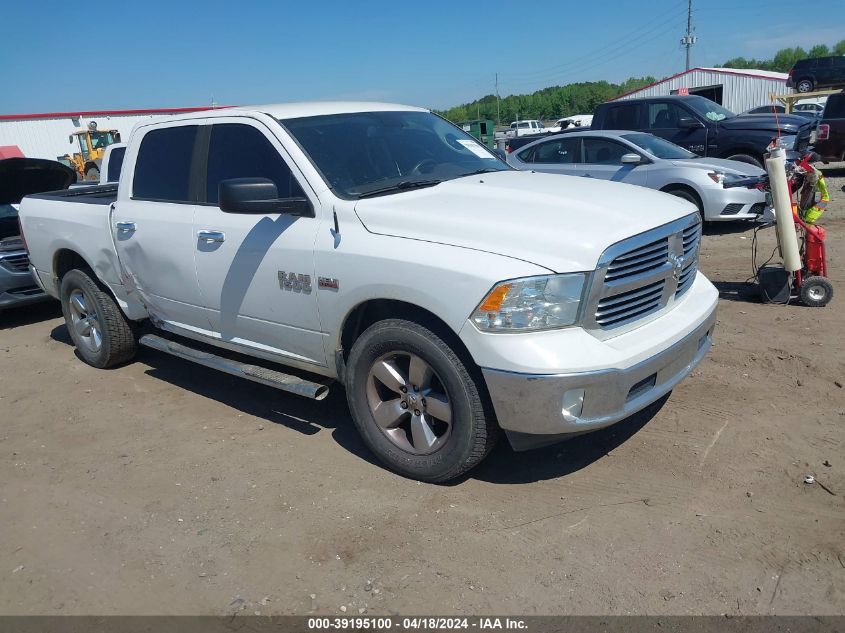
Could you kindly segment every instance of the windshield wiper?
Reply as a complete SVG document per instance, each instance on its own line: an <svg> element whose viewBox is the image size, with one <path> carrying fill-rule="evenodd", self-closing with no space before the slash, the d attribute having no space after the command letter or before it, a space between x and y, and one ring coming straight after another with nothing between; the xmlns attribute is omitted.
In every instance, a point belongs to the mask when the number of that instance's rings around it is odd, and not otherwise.
<svg viewBox="0 0 845 633"><path fill-rule="evenodd" d="M419 180L417 181L401 181L393 185L368 191L358 194L359 199L376 196L393 192L433 186L441 183L441 180Z"/></svg>
<svg viewBox="0 0 845 633"><path fill-rule="evenodd" d="M459 178L493 172L508 171L503 169L489 168L483 168L457 177Z"/></svg>

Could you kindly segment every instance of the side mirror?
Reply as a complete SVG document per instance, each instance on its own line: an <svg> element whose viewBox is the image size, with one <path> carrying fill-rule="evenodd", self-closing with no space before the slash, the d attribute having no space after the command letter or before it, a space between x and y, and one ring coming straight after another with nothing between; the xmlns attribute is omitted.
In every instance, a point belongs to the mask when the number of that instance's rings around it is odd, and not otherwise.
<svg viewBox="0 0 845 633"><path fill-rule="evenodd" d="M309 201L305 198L278 198L278 191L275 183L266 178L237 178L220 181L218 188L218 197L220 210L227 213L244 214L286 214L296 216L313 216L313 210Z"/></svg>
<svg viewBox="0 0 845 633"><path fill-rule="evenodd" d="M631 152L633 153L628 153L624 154L621 158L621 163L624 164L636 165L641 164L642 160L639 154Z"/></svg>
<svg viewBox="0 0 845 633"><path fill-rule="evenodd" d="M678 120L678 127L681 129L691 130L703 128L705 126L699 121L691 117L683 117Z"/></svg>

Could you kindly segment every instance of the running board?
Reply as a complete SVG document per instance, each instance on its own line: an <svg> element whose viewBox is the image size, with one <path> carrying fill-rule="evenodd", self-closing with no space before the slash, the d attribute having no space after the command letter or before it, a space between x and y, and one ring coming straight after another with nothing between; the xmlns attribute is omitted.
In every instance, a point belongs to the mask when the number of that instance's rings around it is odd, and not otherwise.
<svg viewBox="0 0 845 633"><path fill-rule="evenodd" d="M240 377L284 391L316 400L322 400L328 396L329 386L261 367L232 360L203 351L195 349L153 334L146 334L140 338L139 343L144 346L232 375Z"/></svg>

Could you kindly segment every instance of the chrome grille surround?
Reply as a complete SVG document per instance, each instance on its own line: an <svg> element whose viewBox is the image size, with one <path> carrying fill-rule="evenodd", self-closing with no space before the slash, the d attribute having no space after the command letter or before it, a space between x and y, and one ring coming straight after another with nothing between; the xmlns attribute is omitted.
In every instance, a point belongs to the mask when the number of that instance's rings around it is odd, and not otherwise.
<svg viewBox="0 0 845 633"><path fill-rule="evenodd" d="M25 251L17 251L16 252L0 254L0 265L12 272L27 272L29 265L29 258Z"/></svg>
<svg viewBox="0 0 845 633"><path fill-rule="evenodd" d="M672 304L691 287L696 275L701 234L701 216L696 213L612 245L601 255L588 292L582 326L597 338L604 339L616 336L660 315L671 308Z"/></svg>

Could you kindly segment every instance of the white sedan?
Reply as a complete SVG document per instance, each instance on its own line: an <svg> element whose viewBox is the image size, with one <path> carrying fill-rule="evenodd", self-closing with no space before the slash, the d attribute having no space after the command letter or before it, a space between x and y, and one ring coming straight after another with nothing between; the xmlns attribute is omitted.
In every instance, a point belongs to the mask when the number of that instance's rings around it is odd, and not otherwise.
<svg viewBox="0 0 845 633"><path fill-rule="evenodd" d="M630 131L587 130L560 134L536 141L507 156L508 163L518 169L610 180L652 188L683 198L695 204L706 221L719 221L745 219L757 219L769 206L764 192L745 188L724 188L722 183L763 174L763 170L750 164L724 159L702 158L666 140L647 133Z"/></svg>

